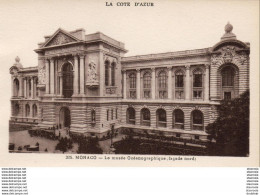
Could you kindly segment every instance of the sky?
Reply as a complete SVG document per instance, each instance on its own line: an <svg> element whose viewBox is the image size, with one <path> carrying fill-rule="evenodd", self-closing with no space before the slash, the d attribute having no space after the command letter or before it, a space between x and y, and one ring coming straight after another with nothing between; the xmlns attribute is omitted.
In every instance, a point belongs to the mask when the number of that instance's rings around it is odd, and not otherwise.
<svg viewBox="0 0 260 195"><path fill-rule="evenodd" d="M11 84L9 69L15 61L15 57L19 56L24 67L37 66L37 55L33 50L37 48L37 44L44 41L44 35L51 35L60 27L68 31L84 27L87 35L99 31L117 40L125 43L125 48L129 51L125 56L177 51L210 47L216 44L224 33L224 27L228 21L233 25L233 32L239 40L251 43L251 48L257 48L251 52L253 56L259 49L259 1L254 0L242 1L228 0L230 1L167 1L163 0L159 1L149 1L154 3L154 7L123 7L115 6L117 1L111 1L107 0L107 2L113 2L114 6L107 7L104 0L87 1L77 0L72 1L64 0L55 1L29 0L0 0L0 62L1 66L0 89L2 93L1 100L7 104L1 112L1 116L8 119L10 115L10 107L9 102L10 96Z"/></svg>

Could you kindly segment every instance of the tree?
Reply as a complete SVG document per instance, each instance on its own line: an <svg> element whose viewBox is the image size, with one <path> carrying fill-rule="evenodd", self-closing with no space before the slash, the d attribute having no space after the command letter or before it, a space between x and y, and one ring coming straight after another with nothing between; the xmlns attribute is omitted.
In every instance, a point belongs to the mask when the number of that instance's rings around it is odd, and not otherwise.
<svg viewBox="0 0 260 195"><path fill-rule="evenodd" d="M67 137L63 138L60 139L58 144L57 144L55 149L58 150L62 151L63 153L67 151L68 149L72 149L73 148L72 141L72 140L67 138Z"/></svg>
<svg viewBox="0 0 260 195"><path fill-rule="evenodd" d="M103 152L103 150L101 149L97 138L93 138L89 137L87 138L83 138L78 141L79 147L77 153L86 154L102 154Z"/></svg>
<svg viewBox="0 0 260 195"><path fill-rule="evenodd" d="M219 115L217 119L206 127L206 131L209 135L209 139L216 139L216 147L217 155L240 156L249 156L249 99L250 101L249 95L249 91L245 91L239 98L237 98L230 100L223 100L218 108L218 113Z"/></svg>

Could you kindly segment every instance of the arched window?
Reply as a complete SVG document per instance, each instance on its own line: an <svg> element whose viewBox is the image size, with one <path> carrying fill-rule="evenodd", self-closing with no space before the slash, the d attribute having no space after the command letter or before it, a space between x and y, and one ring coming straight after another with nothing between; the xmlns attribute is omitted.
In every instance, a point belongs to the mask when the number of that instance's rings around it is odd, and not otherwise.
<svg viewBox="0 0 260 195"><path fill-rule="evenodd" d="M26 104L25 109L25 114L27 118L30 114L30 108L29 104Z"/></svg>
<svg viewBox="0 0 260 195"><path fill-rule="evenodd" d="M181 109L177 109L173 111L173 128L178 129L184 129L184 114L182 110Z"/></svg>
<svg viewBox="0 0 260 195"><path fill-rule="evenodd" d="M14 116L18 116L18 115L20 111L19 103L18 105L17 102L14 106Z"/></svg>
<svg viewBox="0 0 260 195"><path fill-rule="evenodd" d="M143 108L141 111L141 125L146 126L150 126L150 112L148 108Z"/></svg>
<svg viewBox="0 0 260 195"><path fill-rule="evenodd" d="M109 110L107 110L107 121L109 121Z"/></svg>
<svg viewBox="0 0 260 195"><path fill-rule="evenodd" d="M20 88L19 84L19 81L16 77L13 82L13 87L14 85L13 89L14 91L13 92L13 96L17 97L19 94L19 86Z"/></svg>
<svg viewBox="0 0 260 195"><path fill-rule="evenodd" d="M221 71L222 84L222 88L223 98L227 100L231 100L234 95L235 91L234 85L235 87L235 72L234 68L230 66L225 66Z"/></svg>
<svg viewBox="0 0 260 195"><path fill-rule="evenodd" d="M92 123L96 123L96 114L95 110L92 110L91 113L91 121Z"/></svg>
<svg viewBox="0 0 260 195"><path fill-rule="evenodd" d="M175 98L178 99L184 99L184 73L180 70L176 72L175 75Z"/></svg>
<svg viewBox="0 0 260 195"><path fill-rule="evenodd" d="M37 117L37 106L34 104L32 108L33 110L32 109L33 113L33 117Z"/></svg>
<svg viewBox="0 0 260 195"><path fill-rule="evenodd" d="M28 84L29 91L28 94L29 94L28 97L31 97L32 89L31 83L31 79L29 79Z"/></svg>
<svg viewBox="0 0 260 195"><path fill-rule="evenodd" d="M135 109L131 107L130 106L127 110L126 117L127 115L127 123L130 124L135 124Z"/></svg>
<svg viewBox="0 0 260 195"><path fill-rule="evenodd" d="M115 86L115 71L116 65L114 61L111 65L111 85L114 86Z"/></svg>
<svg viewBox="0 0 260 195"><path fill-rule="evenodd" d="M105 86L108 86L109 84L109 61L105 61Z"/></svg>
<svg viewBox="0 0 260 195"><path fill-rule="evenodd" d="M192 130L203 130L203 122L204 124L203 114L202 112L198 110L194 110L194 112L193 110L191 115L192 121L191 119L192 123Z"/></svg>
<svg viewBox="0 0 260 195"><path fill-rule="evenodd" d="M148 98L147 99L151 97L151 74L148 72L146 72L143 76L143 94L144 98Z"/></svg>
<svg viewBox="0 0 260 195"><path fill-rule="evenodd" d="M203 75L201 70L200 69L196 69L193 73L193 99L202 99L203 95Z"/></svg>
<svg viewBox="0 0 260 195"><path fill-rule="evenodd" d="M69 63L67 63L63 65L62 73L63 77L62 79L63 83L63 92L64 98L71 98L73 94L73 68L71 64Z"/></svg>
<svg viewBox="0 0 260 195"><path fill-rule="evenodd" d="M166 124L167 120L166 111L163 109L158 109L156 112L157 123L157 127L165 127L168 125Z"/></svg>
<svg viewBox="0 0 260 195"><path fill-rule="evenodd" d="M136 75L135 73L131 73L129 76L129 97L133 99L137 98L136 97Z"/></svg>
<svg viewBox="0 0 260 195"><path fill-rule="evenodd" d="M35 94L37 98L39 94L37 93L39 93L38 90L37 86L38 84L38 79L37 77L35 81L36 86L36 90Z"/></svg>
<svg viewBox="0 0 260 195"><path fill-rule="evenodd" d="M158 75L158 81L159 97L161 99L166 99L167 97L167 76L165 71L161 71Z"/></svg>

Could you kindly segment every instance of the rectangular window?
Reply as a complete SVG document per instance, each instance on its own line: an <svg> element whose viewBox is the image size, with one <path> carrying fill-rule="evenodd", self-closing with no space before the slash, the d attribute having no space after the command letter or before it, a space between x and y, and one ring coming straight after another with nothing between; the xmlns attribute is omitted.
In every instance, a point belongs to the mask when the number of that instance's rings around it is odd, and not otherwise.
<svg viewBox="0 0 260 195"><path fill-rule="evenodd" d="M159 98L162 99L167 99L167 91L163 90L162 90L160 91L159 92Z"/></svg>
<svg viewBox="0 0 260 195"><path fill-rule="evenodd" d="M194 74L194 80L193 87L202 87L202 74Z"/></svg>
<svg viewBox="0 0 260 195"><path fill-rule="evenodd" d="M196 99L201 99L202 97L202 90L194 90L193 93L193 98Z"/></svg>
<svg viewBox="0 0 260 195"><path fill-rule="evenodd" d="M231 100L231 92L224 92L224 99L227 100Z"/></svg>
<svg viewBox="0 0 260 195"><path fill-rule="evenodd" d="M117 120L118 116L118 109L116 107L116 114L115 112L116 116L115 116Z"/></svg>
<svg viewBox="0 0 260 195"><path fill-rule="evenodd" d="M178 99L184 99L184 94L183 90L176 90L175 94L175 98Z"/></svg>
<svg viewBox="0 0 260 195"><path fill-rule="evenodd" d="M184 85L183 79L183 75L176 75L176 81L175 86L178 87L183 87Z"/></svg>
<svg viewBox="0 0 260 195"><path fill-rule="evenodd" d="M111 120L113 120L113 108L111 111Z"/></svg>
<svg viewBox="0 0 260 195"><path fill-rule="evenodd" d="M109 121L109 110L107 110L107 121Z"/></svg>
<svg viewBox="0 0 260 195"><path fill-rule="evenodd" d="M144 93L144 98L149 99L150 97L150 90L145 90Z"/></svg>
<svg viewBox="0 0 260 195"><path fill-rule="evenodd" d="M130 98L132 99L136 99L136 91L134 90L135 91L130 90Z"/></svg>

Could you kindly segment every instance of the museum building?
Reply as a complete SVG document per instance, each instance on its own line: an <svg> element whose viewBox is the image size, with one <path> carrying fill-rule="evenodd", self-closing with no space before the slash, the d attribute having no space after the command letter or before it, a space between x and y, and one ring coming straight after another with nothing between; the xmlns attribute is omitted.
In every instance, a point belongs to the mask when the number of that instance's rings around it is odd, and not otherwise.
<svg viewBox="0 0 260 195"><path fill-rule="evenodd" d="M233 99L249 89L249 62L250 44L237 40L236 35L232 33L233 27L229 22L225 27L225 32L220 41L213 46L208 48L182 51L125 57L126 50L124 44L109 37L100 32L85 35L85 29L80 29L69 32L59 28L53 35L43 37L45 41L39 44L35 51L38 55L38 66L23 68L18 56L10 69L12 88L10 129L16 125L31 125L43 128L56 126L69 128L71 133L80 133L87 135L102 136L112 129L132 129L136 131L144 131L154 133L160 132L182 138L206 140L208 136L204 128L217 118L217 107L222 99Z"/></svg>

